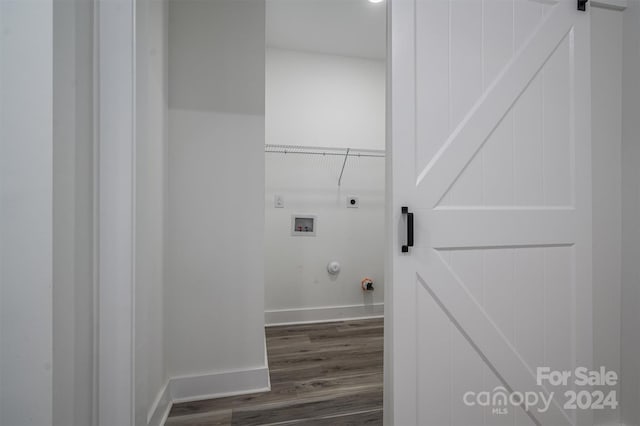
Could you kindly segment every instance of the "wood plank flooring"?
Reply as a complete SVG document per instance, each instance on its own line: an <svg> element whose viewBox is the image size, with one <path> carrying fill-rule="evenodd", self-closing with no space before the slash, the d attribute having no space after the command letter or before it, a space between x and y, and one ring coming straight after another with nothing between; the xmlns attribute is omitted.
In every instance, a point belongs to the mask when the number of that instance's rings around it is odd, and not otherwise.
<svg viewBox="0 0 640 426"><path fill-rule="evenodd" d="M266 329L267 347L272 391L196 402L174 404L169 416L166 426L196 426L319 425L341 426L346 425L382 425L383 383L383 319L372 319L307 325L272 327Z"/></svg>

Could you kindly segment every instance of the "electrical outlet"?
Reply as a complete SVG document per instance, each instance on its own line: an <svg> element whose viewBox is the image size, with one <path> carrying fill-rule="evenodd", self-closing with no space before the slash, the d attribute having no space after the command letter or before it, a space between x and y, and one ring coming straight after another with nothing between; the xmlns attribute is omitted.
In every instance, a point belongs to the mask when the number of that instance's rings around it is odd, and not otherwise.
<svg viewBox="0 0 640 426"><path fill-rule="evenodd" d="M349 196L348 198L347 196L347 207L350 208L358 208L359 206L359 201L358 197L353 196Z"/></svg>
<svg viewBox="0 0 640 426"><path fill-rule="evenodd" d="M277 208L284 208L284 197L281 195L275 195L274 198L274 207Z"/></svg>

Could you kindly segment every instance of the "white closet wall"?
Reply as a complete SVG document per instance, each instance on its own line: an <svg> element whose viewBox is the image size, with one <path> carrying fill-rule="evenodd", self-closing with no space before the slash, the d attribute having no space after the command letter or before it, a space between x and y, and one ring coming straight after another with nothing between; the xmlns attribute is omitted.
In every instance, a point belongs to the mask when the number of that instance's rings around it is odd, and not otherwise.
<svg viewBox="0 0 640 426"><path fill-rule="evenodd" d="M168 77L169 93L168 206L165 301L165 352L168 374L174 381L170 388L175 399L195 398L222 392L255 390L269 385L265 361L264 320L264 263L263 259L264 207L264 78L265 2L250 0L170 0L168 14Z"/></svg>
<svg viewBox="0 0 640 426"><path fill-rule="evenodd" d="M336 147L340 148L385 149L385 79L386 61L288 50L268 47L266 57L266 143L275 144Z"/></svg>
<svg viewBox="0 0 640 426"><path fill-rule="evenodd" d="M337 184L345 157L266 153L266 164L265 223L265 316L267 324L381 315L383 311L384 273L384 245L385 159L348 157L341 186ZM267 48L266 65L266 144L278 144L385 150L385 61L279 49ZM291 235L291 218L292 214L309 214L317 216L317 231L314 237ZM363 292L359 284L364 277L375 279L374 292ZM329 275L326 268L330 261L339 261L343 270L336 276ZM347 208L347 196L358 196L360 205L358 209ZM274 208L274 195L284 197L284 208Z"/></svg>

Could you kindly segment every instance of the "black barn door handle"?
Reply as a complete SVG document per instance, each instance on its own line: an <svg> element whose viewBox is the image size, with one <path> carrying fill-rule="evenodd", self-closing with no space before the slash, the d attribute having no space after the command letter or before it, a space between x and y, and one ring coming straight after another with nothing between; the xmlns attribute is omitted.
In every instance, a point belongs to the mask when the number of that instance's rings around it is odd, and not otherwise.
<svg viewBox="0 0 640 426"><path fill-rule="evenodd" d="M407 216L407 244L402 246L402 253L409 253L409 247L414 247L414 214L408 211L408 207L404 206L402 208L402 214Z"/></svg>

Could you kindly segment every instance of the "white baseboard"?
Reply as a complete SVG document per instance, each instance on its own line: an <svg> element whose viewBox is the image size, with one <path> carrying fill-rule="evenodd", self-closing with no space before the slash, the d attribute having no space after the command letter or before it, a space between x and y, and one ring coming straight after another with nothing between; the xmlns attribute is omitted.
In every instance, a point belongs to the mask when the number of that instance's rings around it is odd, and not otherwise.
<svg viewBox="0 0 640 426"><path fill-rule="evenodd" d="M267 365L251 369L232 371L217 372L201 375L171 377L158 394L148 414L148 426L163 426L174 403L187 402L268 391L270 390L269 371Z"/></svg>
<svg viewBox="0 0 640 426"><path fill-rule="evenodd" d="M174 403L197 401L216 398L269 391L271 387L268 365L266 342L265 338L264 355L264 366L249 369L225 371L218 371L200 375L178 376L170 378L160 390L147 415L147 426L163 426L166 422L171 409Z"/></svg>
<svg viewBox="0 0 640 426"><path fill-rule="evenodd" d="M270 326L290 324L295 324L336 321L382 317L384 314L384 304L381 303L366 305L355 305L322 307L295 309L275 310L265 311L265 325Z"/></svg>
<svg viewBox="0 0 640 426"><path fill-rule="evenodd" d="M185 402L215 398L266 391L270 390L269 371L267 365L257 368L244 370L217 372L202 375L175 377L171 378L170 383L171 398L174 403Z"/></svg>

